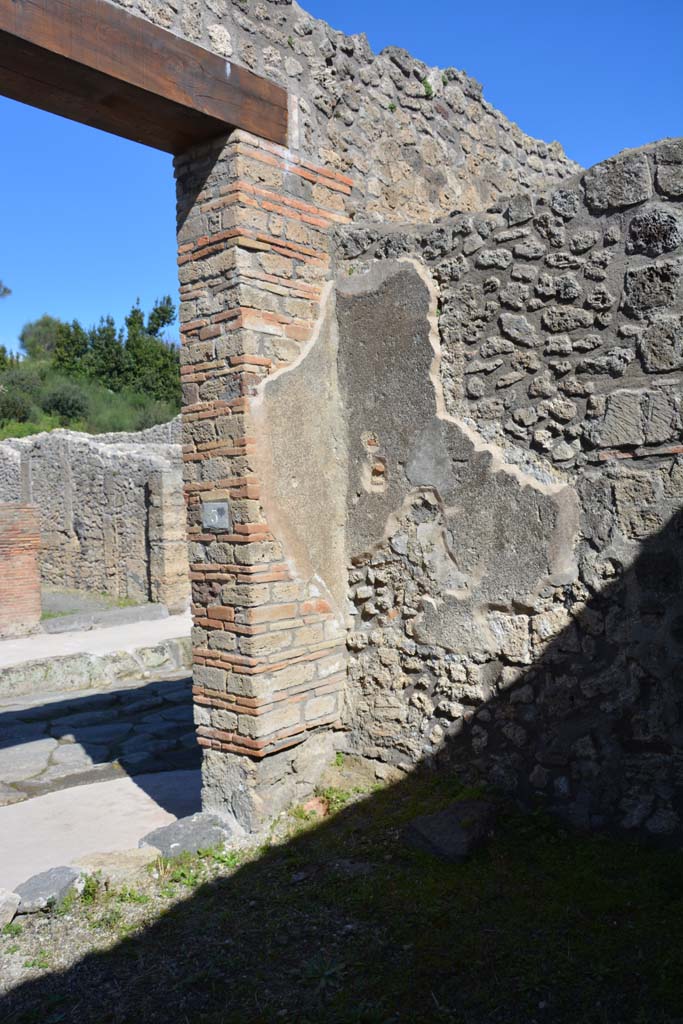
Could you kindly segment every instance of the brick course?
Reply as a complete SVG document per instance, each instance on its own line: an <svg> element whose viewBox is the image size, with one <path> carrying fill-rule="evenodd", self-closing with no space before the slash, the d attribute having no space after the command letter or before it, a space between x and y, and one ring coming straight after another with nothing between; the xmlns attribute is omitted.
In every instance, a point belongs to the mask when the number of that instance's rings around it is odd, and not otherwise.
<svg viewBox="0 0 683 1024"><path fill-rule="evenodd" d="M0 637L16 636L31 632L39 625L41 618L41 601L38 556L40 538L37 511L33 505L0 504Z"/></svg>

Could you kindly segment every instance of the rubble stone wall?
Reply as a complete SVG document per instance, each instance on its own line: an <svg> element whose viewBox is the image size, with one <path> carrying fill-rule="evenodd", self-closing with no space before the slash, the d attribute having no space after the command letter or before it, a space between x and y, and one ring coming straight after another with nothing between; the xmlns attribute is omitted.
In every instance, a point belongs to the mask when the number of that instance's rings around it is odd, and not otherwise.
<svg viewBox="0 0 683 1024"><path fill-rule="evenodd" d="M163 603L177 611L186 606L189 592L185 512L182 491L179 421L136 434L90 435L63 430L0 443L0 501L34 503L40 520L41 542L39 557L41 578L45 584L103 592L119 598ZM175 435L176 443L166 441Z"/></svg>
<svg viewBox="0 0 683 1024"><path fill-rule="evenodd" d="M196 720L204 757L204 804L251 827L309 789L344 730L352 748L391 769L430 759L451 760L522 796L543 795L578 824L627 826L669 836L680 827L680 711L676 687L680 441L680 149L674 142L624 156L581 175L558 147L530 140L482 99L479 86L459 71L430 69L396 48L372 55L364 36L344 37L286 0L116 0L120 5L287 86L290 97L290 147L273 146L239 131L176 159L184 403L184 452L193 586ZM337 288L331 293L330 237L336 231ZM350 569L351 605L344 606L341 556ZM430 221L425 229L377 224ZM345 626L351 658L345 683ZM320 391L306 394L306 373Z"/></svg>
<svg viewBox="0 0 683 1024"><path fill-rule="evenodd" d="M460 70L431 68L402 50L392 46L374 55L364 34L349 36L308 15L296 2L278 0L114 0L119 5L287 88L291 98L291 148L319 165L363 181L365 188L349 198L346 210L351 219L414 221L433 219L458 210L484 209L502 194L545 186L568 176L577 169L556 141L549 144L529 137L483 98L481 85Z"/></svg>
<svg viewBox="0 0 683 1024"><path fill-rule="evenodd" d="M683 430L681 411L683 368L683 140L668 141L614 158L542 194L517 196L480 216L460 216L423 230L352 228L339 233L337 303L341 404L350 411L349 552L353 628L345 723L355 750L391 766L408 767L421 759L449 761L527 799L541 795L576 824L592 827L618 826L662 837L680 833L683 808L681 665L683 661Z"/></svg>

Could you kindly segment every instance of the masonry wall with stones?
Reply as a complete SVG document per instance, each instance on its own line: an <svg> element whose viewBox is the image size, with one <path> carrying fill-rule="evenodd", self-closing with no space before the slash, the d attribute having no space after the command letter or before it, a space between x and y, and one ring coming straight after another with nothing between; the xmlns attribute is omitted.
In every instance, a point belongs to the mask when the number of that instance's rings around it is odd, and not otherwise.
<svg viewBox="0 0 683 1024"><path fill-rule="evenodd" d="M0 562L2 569L0 576L0 638L23 635L37 628L41 619L41 604L40 581L37 558L40 540L38 518L34 507L24 504L0 504Z"/></svg>
<svg viewBox="0 0 683 1024"><path fill-rule="evenodd" d="M270 475L256 413L263 380L298 360L317 323L324 284L330 277L330 229L355 218L436 217L456 207L477 207L504 191L561 180L576 169L559 147L531 140L482 100L480 87L461 72L431 70L397 49L373 56L364 36L349 38L310 18L296 4L277 2L143 2L117 0L117 4L286 85L290 94L289 148L274 146L240 132L176 159L183 356L185 489L188 506L194 615L195 698L199 740L204 749L204 805L236 816L247 827L311 787L334 747L344 681L344 609L281 530L278 509L264 505ZM222 505L228 521L218 529L211 515ZM294 419L295 433L308 418L304 408Z"/></svg>
<svg viewBox="0 0 683 1024"><path fill-rule="evenodd" d="M165 603L175 612L187 606L189 592L185 513L183 498L179 421L136 434L89 435L63 430L0 443L0 502L33 502L39 516L41 539L39 558L41 578L44 584L106 593L117 598Z"/></svg>
<svg viewBox="0 0 683 1024"><path fill-rule="evenodd" d="M541 795L577 825L618 826L657 836L680 835L683 810L683 765L680 672L683 655L683 429L681 415L683 364L683 140L669 140L616 157L544 193L514 197L477 216L462 215L426 229L348 229L338 233L337 366L349 448L347 534L352 608L351 657L344 723L353 749L390 766L408 767L423 759L455 762L465 771L528 799Z"/></svg>
<svg viewBox="0 0 683 1024"><path fill-rule="evenodd" d="M345 208L352 220L360 216L377 220L428 220L459 210L483 209L502 194L521 189L529 189L562 179L578 169L556 141L548 144L527 136L483 98L480 84L460 70L432 68L395 46L374 55L364 34L349 36L310 16L296 3L284 0L115 0L118 4L287 88L291 98L291 148L322 166L363 181L363 189L348 198Z"/></svg>
<svg viewBox="0 0 683 1024"><path fill-rule="evenodd" d="M343 743L391 768L449 756L517 792L543 792L578 819L594 825L618 820L661 833L677 829L677 755L665 726L677 712L667 667L654 668L647 647L672 627L645 554L673 536L648 516L615 541L626 507L616 482L639 470L642 447L661 518L676 511L677 403L668 384L676 370L654 370L651 385L628 373L649 374L637 325L658 330L653 311L676 306L677 246L656 252L659 216L670 219L679 173L676 147L629 156L625 169L597 168L582 181L559 147L531 141L482 100L479 86L460 71L430 69L395 48L373 56L363 36L348 38L311 18L289 0L117 0L117 4L286 85L290 95L289 147L274 146L240 131L177 158L185 480L193 589L196 717L204 758L204 804L251 828L309 790L333 749ZM456 209L464 212L425 230L377 227L379 221L437 221ZM624 623L638 620L649 639L620 638ZM340 277L332 290L331 233ZM633 211L650 215L639 236ZM353 605L345 605L349 561ZM633 459L599 457L615 450Z"/></svg>

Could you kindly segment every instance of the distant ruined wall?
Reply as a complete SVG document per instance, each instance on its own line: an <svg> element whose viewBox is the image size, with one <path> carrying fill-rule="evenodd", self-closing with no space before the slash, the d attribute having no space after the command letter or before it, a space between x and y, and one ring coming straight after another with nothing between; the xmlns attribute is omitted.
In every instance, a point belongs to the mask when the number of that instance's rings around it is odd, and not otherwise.
<svg viewBox="0 0 683 1024"><path fill-rule="evenodd" d="M417 221L435 219L455 210L484 209L500 195L561 180L578 169L558 144L531 139L482 98L481 85L461 71L429 67L400 48L390 47L374 55L364 34L349 36L310 16L292 0L191 0L179 3L162 0L115 0L116 4L285 86L291 97L291 147L321 165L363 181L364 188L350 198L344 209L351 219Z"/></svg>
<svg viewBox="0 0 683 1024"><path fill-rule="evenodd" d="M40 567L43 583L107 593L118 598L165 603L177 611L186 605L189 587L186 542L185 507L182 494L180 445L165 440L174 436L179 440L179 421L137 434L90 435L63 430L0 443L0 500L4 502L32 502L37 508L41 527Z"/></svg>
<svg viewBox="0 0 683 1024"><path fill-rule="evenodd" d="M543 194L518 196L477 217L463 216L423 229L346 229L338 235L337 366L349 440L348 531L352 625L345 725L354 751L404 769L421 759L450 761L522 797L544 796L556 810L583 827L618 826L660 836L680 834L683 809L683 539L683 141L678 139L622 154Z"/></svg>

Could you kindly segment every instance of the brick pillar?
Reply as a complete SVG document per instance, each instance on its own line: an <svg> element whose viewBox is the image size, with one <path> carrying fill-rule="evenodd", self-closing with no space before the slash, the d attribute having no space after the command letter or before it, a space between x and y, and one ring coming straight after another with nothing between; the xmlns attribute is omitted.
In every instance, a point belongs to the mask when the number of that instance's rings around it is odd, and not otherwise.
<svg viewBox="0 0 683 1024"><path fill-rule="evenodd" d="M41 598L38 553L40 545L39 522L36 508L32 505L18 504L0 504L0 637L16 636L31 632L41 623Z"/></svg>
<svg viewBox="0 0 683 1024"><path fill-rule="evenodd" d="M204 807L234 815L249 829L310 788L331 754L330 732L338 723L345 676L344 630L328 601L296 573L298 569L268 525L262 504L257 462L259 440L249 413L254 394L267 375L295 360L311 337L318 315L322 285L329 276L328 231L347 220L343 207L352 187L351 179L298 158L286 150L236 130L226 143L193 151L177 160L181 305L184 454L194 621L194 694L199 742L204 749ZM304 410L295 409L283 429L293 430Z"/></svg>

